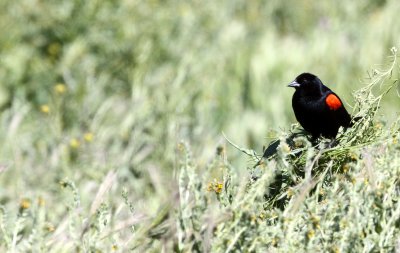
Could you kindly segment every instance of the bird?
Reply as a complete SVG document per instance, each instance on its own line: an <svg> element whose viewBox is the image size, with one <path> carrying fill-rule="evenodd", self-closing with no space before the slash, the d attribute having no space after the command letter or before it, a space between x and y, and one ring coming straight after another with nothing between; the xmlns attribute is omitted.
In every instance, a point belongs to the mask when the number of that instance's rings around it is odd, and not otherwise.
<svg viewBox="0 0 400 253"><path fill-rule="evenodd" d="M347 128L352 126L352 120L350 115L344 106L342 101L339 96L326 86L322 82L316 75L309 73L301 73L287 86L295 88L295 91L292 98L292 107L296 118L305 131L311 134L313 140L317 140L320 136L333 140L336 138L339 128L342 127Z"/></svg>

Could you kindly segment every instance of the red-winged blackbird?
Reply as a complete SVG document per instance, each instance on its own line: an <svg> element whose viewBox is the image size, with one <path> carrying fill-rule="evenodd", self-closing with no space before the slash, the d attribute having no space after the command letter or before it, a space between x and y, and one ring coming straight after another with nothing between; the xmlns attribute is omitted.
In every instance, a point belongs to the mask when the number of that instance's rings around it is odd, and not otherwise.
<svg viewBox="0 0 400 253"><path fill-rule="evenodd" d="M296 79L287 86L296 88L296 90L292 99L292 106L297 120L304 129L312 135L313 139L315 139L321 136L329 138L335 138L338 132L339 127L342 126L346 128L351 126L351 117L345 108L341 100L334 92L324 85L318 77L309 73L303 73L296 77Z"/></svg>

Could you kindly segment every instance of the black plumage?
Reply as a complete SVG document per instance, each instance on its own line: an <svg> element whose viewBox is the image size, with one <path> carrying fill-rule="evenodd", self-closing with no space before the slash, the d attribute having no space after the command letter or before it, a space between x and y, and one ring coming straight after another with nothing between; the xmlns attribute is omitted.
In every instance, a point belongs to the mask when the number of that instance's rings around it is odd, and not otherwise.
<svg viewBox="0 0 400 253"><path fill-rule="evenodd" d="M294 81L289 84L289 87L294 87L296 90L292 99L292 105L296 118L302 127L315 139L321 136L332 139L336 137L338 131L341 126L346 128L351 126L351 117L345 108L340 98L334 92L324 85L318 77L309 73L303 73L296 77Z"/></svg>

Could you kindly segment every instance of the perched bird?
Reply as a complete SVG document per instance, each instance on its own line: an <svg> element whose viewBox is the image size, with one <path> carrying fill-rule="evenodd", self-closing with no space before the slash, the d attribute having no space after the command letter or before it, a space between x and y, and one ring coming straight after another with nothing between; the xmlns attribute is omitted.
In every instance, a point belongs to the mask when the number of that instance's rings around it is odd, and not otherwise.
<svg viewBox="0 0 400 253"><path fill-rule="evenodd" d="M334 92L324 85L318 77L310 73L302 73L292 82L288 86L296 89L292 99L292 106L297 120L304 129L311 134L313 139L316 139L321 136L332 139L336 137L340 126L346 128L352 126L351 117L345 108L340 98Z"/></svg>

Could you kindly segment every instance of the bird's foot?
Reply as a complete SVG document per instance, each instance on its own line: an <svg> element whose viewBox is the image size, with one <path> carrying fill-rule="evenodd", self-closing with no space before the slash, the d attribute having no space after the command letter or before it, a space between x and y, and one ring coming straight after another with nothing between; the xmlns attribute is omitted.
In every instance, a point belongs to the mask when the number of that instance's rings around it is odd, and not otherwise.
<svg viewBox="0 0 400 253"><path fill-rule="evenodd" d="M333 139L325 139L321 140L321 143L320 141L319 146L320 150L333 148L334 147L338 144L338 141L336 139L332 138Z"/></svg>

